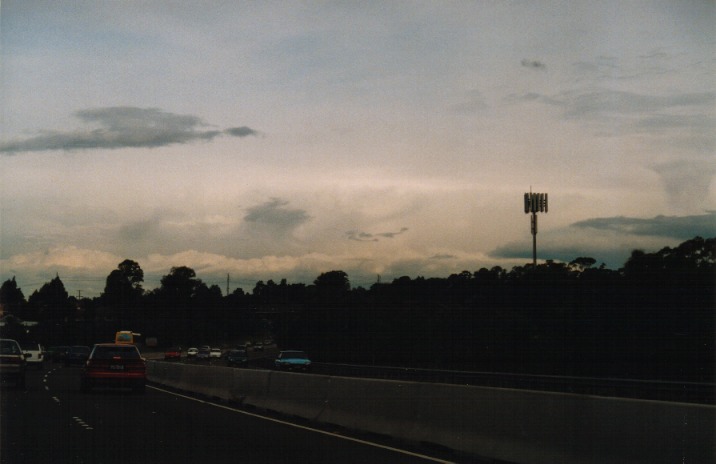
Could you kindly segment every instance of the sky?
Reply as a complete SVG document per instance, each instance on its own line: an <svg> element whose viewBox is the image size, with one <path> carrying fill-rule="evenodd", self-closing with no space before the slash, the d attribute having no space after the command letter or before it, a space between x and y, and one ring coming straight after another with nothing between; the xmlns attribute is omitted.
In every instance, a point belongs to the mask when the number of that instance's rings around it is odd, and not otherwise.
<svg viewBox="0 0 716 464"><path fill-rule="evenodd" d="M92 298L102 293L107 275L126 259L137 261L145 273L145 289L156 288L173 267L188 266L207 284L250 292L258 280L310 284L323 272L343 270L355 288L402 277L437 277L498 266L508 269L532 262L532 237L522 198L525 192L549 193L548 213L538 213L537 258L566 262L585 255L613 269L621 268L635 248L651 252L697 237L716 237L716 3L712 1L305 1L299 2L2 0L0 16L0 282L14 277L26 297L58 275L71 295Z"/></svg>

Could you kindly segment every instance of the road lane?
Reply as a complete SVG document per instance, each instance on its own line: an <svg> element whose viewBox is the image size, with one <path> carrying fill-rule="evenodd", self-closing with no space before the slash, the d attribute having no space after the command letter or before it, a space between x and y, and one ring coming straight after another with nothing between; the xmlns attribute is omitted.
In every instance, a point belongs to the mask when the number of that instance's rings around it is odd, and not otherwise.
<svg viewBox="0 0 716 464"><path fill-rule="evenodd" d="M290 425L275 419L269 419L150 387L144 396L121 390L97 390L84 395L79 389L79 369L52 366L47 371L28 374L28 386L26 391L3 388L1 409L0 462L4 464L34 464L43 462L106 463L146 462L151 463L203 463L212 464L245 462L295 463L300 462L323 463L419 463L448 461L416 454L311 429L307 427Z"/></svg>

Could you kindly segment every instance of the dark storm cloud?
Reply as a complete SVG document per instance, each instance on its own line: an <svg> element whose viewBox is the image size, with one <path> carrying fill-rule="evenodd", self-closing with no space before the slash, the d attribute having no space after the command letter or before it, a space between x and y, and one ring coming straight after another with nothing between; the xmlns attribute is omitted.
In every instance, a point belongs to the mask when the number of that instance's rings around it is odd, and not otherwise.
<svg viewBox="0 0 716 464"><path fill-rule="evenodd" d="M648 219L621 217L597 218L576 222L570 227L581 228L588 228L611 231L638 236L653 236L673 238L687 240L696 236L707 237L716 237L716 212L710 212L706 214L680 217L666 216L659 216Z"/></svg>
<svg viewBox="0 0 716 464"><path fill-rule="evenodd" d="M540 61L534 60L523 59L521 62L521 65L528 68L540 70L544 70L546 69L546 65Z"/></svg>
<svg viewBox="0 0 716 464"><path fill-rule="evenodd" d="M404 227L397 232L368 233L367 232L357 231L354 230L346 232L346 235L349 240L366 242L364 241L376 242L380 240L380 238L393 238L408 231L408 228Z"/></svg>
<svg viewBox="0 0 716 464"><path fill-rule="evenodd" d="M0 143L0 153L12 154L18 152L58 150L105 149L134 148L139 147L152 148L195 141L207 141L223 134L231 136L243 137L256 134L254 130L246 126L227 129L223 131L217 130L204 130L207 126L200 118L190 115L182 115L165 112L155 108L119 107L108 107L76 111L75 116L87 124L98 126L69 132L45 131L33 137Z"/></svg>

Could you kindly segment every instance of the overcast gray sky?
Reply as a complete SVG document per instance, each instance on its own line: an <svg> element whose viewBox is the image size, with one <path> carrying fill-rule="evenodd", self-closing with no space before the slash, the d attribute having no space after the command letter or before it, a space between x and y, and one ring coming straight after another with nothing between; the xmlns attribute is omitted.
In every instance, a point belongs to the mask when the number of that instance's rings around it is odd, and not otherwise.
<svg viewBox="0 0 716 464"><path fill-rule="evenodd" d="M258 279L310 283L323 271L344 270L355 287L404 276L437 277L499 265L508 269L532 261L530 225L521 205L525 191L548 192L550 212L539 215L538 258L566 261L588 255L614 269L622 266L633 248L655 251L695 236L716 236L716 78L716 17L714 1L522 1L426 2L45 1L3 0L1 5L0 280L15 276L26 297L58 273L71 295L99 296L106 276L126 258L139 262L150 289L174 266L189 266L208 284L239 286L250 292Z"/></svg>

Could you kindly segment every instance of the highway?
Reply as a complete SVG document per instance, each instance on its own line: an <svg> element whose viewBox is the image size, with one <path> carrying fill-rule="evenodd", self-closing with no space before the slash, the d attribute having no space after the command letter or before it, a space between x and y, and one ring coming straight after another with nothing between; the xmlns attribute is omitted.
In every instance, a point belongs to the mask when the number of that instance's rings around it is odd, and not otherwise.
<svg viewBox="0 0 716 464"><path fill-rule="evenodd" d="M350 437L342 430L317 430L306 424L291 424L280 418L262 416L252 411L241 411L224 404L217 404L150 386L144 396L121 390L99 390L84 394L79 391L80 368L48 363L43 371L28 371L26 390L19 390L3 385L0 394L0 464L72 463L103 464L135 462L148 463L203 463L210 464L246 462L290 463L387 463L477 462L466 457L458 458L446 451L434 450L408 449L386 437Z"/></svg>

